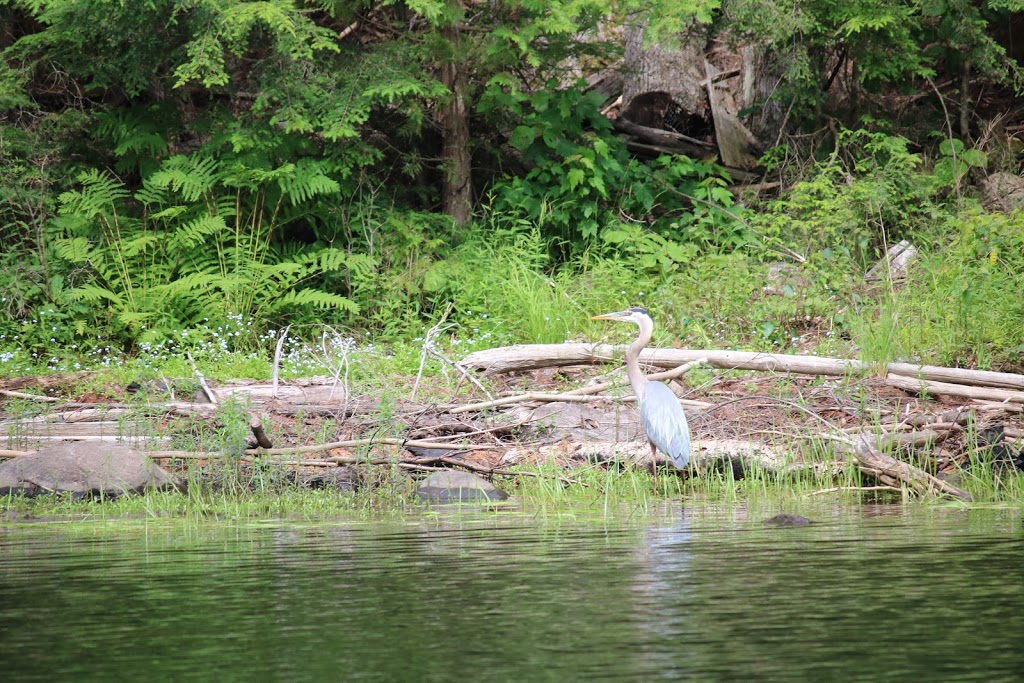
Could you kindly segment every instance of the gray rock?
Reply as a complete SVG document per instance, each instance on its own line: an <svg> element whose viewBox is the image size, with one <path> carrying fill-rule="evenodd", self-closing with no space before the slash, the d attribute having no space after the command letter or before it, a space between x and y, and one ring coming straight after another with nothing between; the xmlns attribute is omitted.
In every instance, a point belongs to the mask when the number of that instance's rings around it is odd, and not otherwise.
<svg viewBox="0 0 1024 683"><path fill-rule="evenodd" d="M299 483L306 488L334 490L345 493L355 492L359 487L360 479L356 469L349 467L333 467L314 472L304 472L299 474L298 479Z"/></svg>
<svg viewBox="0 0 1024 683"><path fill-rule="evenodd" d="M476 475L468 472L457 470L448 470L433 473L418 485L417 494L422 502L449 503L489 501L507 500L507 494L495 488L491 483Z"/></svg>
<svg viewBox="0 0 1024 683"><path fill-rule="evenodd" d="M1024 208L1024 178L1012 173L997 172L990 175L981 181L982 201L985 208L990 211L999 211L1010 213L1017 209Z"/></svg>
<svg viewBox="0 0 1024 683"><path fill-rule="evenodd" d="M0 464L0 495L21 494L32 496L48 493L69 492L76 498L97 497L115 497L130 493L137 493L149 488L158 489L181 488L175 478L150 461L138 450L129 446L99 442L65 442L39 451L30 455L17 457Z"/></svg>

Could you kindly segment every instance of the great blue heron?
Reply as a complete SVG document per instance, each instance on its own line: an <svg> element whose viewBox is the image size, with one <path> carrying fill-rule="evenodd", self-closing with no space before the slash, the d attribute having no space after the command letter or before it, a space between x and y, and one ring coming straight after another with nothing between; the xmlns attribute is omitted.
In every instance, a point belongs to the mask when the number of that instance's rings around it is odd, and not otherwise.
<svg viewBox="0 0 1024 683"><path fill-rule="evenodd" d="M650 341L653 333L653 320L645 308L633 307L626 310L594 316L595 320L609 320L634 323L639 326L639 336L627 350L625 358L627 372L632 388L638 399L640 412L646 435L650 445L653 460L657 449L665 454L676 468L685 469L690 460L691 437L687 419L677 398L663 382L649 381L639 368L639 354Z"/></svg>

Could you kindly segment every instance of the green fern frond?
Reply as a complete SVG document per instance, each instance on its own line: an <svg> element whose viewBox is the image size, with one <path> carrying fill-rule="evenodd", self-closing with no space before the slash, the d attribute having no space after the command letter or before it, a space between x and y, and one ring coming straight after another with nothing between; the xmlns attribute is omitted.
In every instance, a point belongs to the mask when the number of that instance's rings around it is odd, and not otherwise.
<svg viewBox="0 0 1024 683"><path fill-rule="evenodd" d="M58 257L69 261L76 264L80 264L90 260L94 252L93 246L87 238L82 236L60 239L53 243L54 249Z"/></svg>
<svg viewBox="0 0 1024 683"><path fill-rule="evenodd" d="M165 130L165 118L157 106L133 107L96 114L97 123L96 132L101 136L110 138L115 146L114 151L118 156L141 155L151 158L159 158L168 152L168 143L163 134Z"/></svg>
<svg viewBox="0 0 1024 683"><path fill-rule="evenodd" d="M126 259L135 257L149 250L157 244L157 235L152 232L145 232L121 240L119 247L121 257Z"/></svg>
<svg viewBox="0 0 1024 683"><path fill-rule="evenodd" d="M112 290L93 284L87 284L69 290L68 294L72 299L92 304L104 304L108 303L117 307L123 306L124 300L122 296Z"/></svg>
<svg viewBox="0 0 1024 683"><path fill-rule="evenodd" d="M320 310L341 310L351 313L359 313L359 306L355 302L345 297L335 294L306 288L308 289L291 290L281 297L271 302L267 308L268 312L278 311L286 307L297 306L297 307L310 306Z"/></svg>
<svg viewBox="0 0 1024 683"><path fill-rule="evenodd" d="M173 219L188 211L188 207L179 205L177 206L172 206L152 214L149 217L150 220L154 220ZM139 193L136 193L137 198Z"/></svg>
<svg viewBox="0 0 1024 683"><path fill-rule="evenodd" d="M93 218L98 215L107 213L114 204L125 199L130 196L122 183L105 171L91 169L80 174L77 179L82 185L82 189L69 191L60 194L58 198L60 205L58 212L62 214L75 214L88 218Z"/></svg>
<svg viewBox="0 0 1024 683"><path fill-rule="evenodd" d="M149 176L143 180L143 186L137 190L135 194L135 199L147 207L164 205L169 202L170 193L168 187L156 185L151 182Z"/></svg>
<svg viewBox="0 0 1024 683"><path fill-rule="evenodd" d="M308 273L336 272L350 270L356 270L364 272L372 267L372 260L364 255L350 254L340 249L334 248L324 248L314 252L299 254L294 257L295 262L301 264Z"/></svg>
<svg viewBox="0 0 1024 683"><path fill-rule="evenodd" d="M375 272L377 265L374 259L368 255L364 254L351 254L346 261L347 266L354 276L362 278L368 277Z"/></svg>
<svg viewBox="0 0 1024 683"><path fill-rule="evenodd" d="M168 242L169 246L174 249L189 250L198 245L207 242L209 237L227 231L228 227L221 216L205 215L191 221L179 224Z"/></svg>
<svg viewBox="0 0 1024 683"><path fill-rule="evenodd" d="M194 202L198 200L213 188L218 167L218 160L208 157L175 155L162 164L160 170L154 173L147 179L148 183L157 188L168 188L174 192L179 193L182 199L187 202Z"/></svg>
<svg viewBox="0 0 1024 683"><path fill-rule="evenodd" d="M281 176L278 181L282 192L287 196L293 206L303 203L315 196L334 194L340 192L340 186L338 182L328 176L323 172L322 165L315 160L304 159L293 165L289 164L292 172Z"/></svg>

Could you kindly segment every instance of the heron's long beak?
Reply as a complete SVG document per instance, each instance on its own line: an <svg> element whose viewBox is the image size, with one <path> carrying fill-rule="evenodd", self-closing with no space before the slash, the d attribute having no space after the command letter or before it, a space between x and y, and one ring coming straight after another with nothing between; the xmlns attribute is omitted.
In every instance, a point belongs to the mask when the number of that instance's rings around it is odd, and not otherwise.
<svg viewBox="0 0 1024 683"><path fill-rule="evenodd" d="M628 315L630 313L627 311L619 311L615 312L592 316L591 317L592 320L615 320L619 319Z"/></svg>

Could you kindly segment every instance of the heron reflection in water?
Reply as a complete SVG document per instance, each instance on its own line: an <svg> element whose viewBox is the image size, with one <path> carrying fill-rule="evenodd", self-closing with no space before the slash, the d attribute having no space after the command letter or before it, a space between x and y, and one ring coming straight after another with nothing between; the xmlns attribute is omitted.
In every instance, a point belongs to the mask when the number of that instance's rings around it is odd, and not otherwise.
<svg viewBox="0 0 1024 683"><path fill-rule="evenodd" d="M621 311L591 317L596 320L609 320L636 324L639 328L639 335L627 350L625 358L627 374L633 390L638 400L641 418L654 462L655 489L657 468L655 457L657 449L664 453L677 469L685 469L690 460L691 436L686 416L675 394L662 382L648 380L639 367L639 355L651 340L653 331L653 320L646 309L637 306Z"/></svg>

